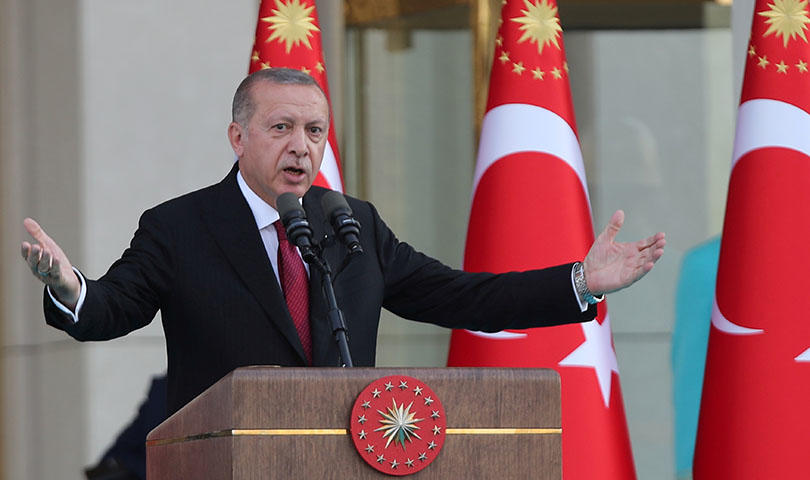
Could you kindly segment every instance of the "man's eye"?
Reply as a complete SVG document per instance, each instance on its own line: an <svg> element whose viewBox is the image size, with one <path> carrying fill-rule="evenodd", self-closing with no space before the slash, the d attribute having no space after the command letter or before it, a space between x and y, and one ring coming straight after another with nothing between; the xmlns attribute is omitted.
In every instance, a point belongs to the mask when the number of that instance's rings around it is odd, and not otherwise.
<svg viewBox="0 0 810 480"><path fill-rule="evenodd" d="M284 131L289 127L285 124L276 124L271 127L271 129L278 131Z"/></svg>
<svg viewBox="0 0 810 480"><path fill-rule="evenodd" d="M315 135L320 135L323 131L324 130L320 127L310 127L310 133L314 134Z"/></svg>

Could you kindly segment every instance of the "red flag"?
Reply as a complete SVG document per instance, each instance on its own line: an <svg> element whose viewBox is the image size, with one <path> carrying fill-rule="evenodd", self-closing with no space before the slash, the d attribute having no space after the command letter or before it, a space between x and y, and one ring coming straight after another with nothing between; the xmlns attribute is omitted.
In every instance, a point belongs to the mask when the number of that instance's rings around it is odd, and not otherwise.
<svg viewBox="0 0 810 480"><path fill-rule="evenodd" d="M810 436L810 412L807 408L810 390L810 323L804 316L804 296L810 287L810 250L803 244L810 236L810 217L805 214L810 203L810 70L810 13L807 0L756 0L737 125L719 264L694 462L694 479L716 479L805 478L810 470L807 440Z"/></svg>
<svg viewBox="0 0 810 480"><path fill-rule="evenodd" d="M249 74L264 68L283 67L298 69L312 76L319 84L329 99L328 82L322 53L320 29L314 0L262 0L260 5L254 44L250 60ZM343 192L338 148L334 127L334 116L329 126L328 139L321 168L313 184Z"/></svg>
<svg viewBox="0 0 810 480"><path fill-rule="evenodd" d="M501 23L497 36L486 114L482 126L464 263L465 270L500 272L541 268L583 259L594 239L585 173L578 140L568 77L569 73L555 0L508 0L502 8ZM454 330L451 341L448 366L472 366L547 367L559 371L562 384L563 472L566 480L636 478L625 419L616 359L605 303L601 303L596 321L583 324L491 334ZM520 232L522 248L504 248L501 231ZM498 205L497 216L491 206Z"/></svg>

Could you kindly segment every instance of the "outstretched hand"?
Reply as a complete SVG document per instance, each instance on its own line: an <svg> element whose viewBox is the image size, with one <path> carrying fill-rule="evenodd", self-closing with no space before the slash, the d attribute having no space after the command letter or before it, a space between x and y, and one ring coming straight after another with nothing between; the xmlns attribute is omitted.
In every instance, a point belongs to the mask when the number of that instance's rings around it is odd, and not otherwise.
<svg viewBox="0 0 810 480"><path fill-rule="evenodd" d="M72 310L74 309L81 291L81 283L73 270L71 264L59 245L49 237L36 221L30 218L26 218L23 223L26 230L34 238L34 243L23 241L21 247L21 253L35 277L50 287L52 292L57 296L59 300Z"/></svg>
<svg viewBox="0 0 810 480"><path fill-rule="evenodd" d="M646 239L627 243L616 242L615 237L624 223L624 214L623 210L617 210L613 215L605 228L595 240L583 262L585 277L589 290L595 295L613 292L630 286L642 277L653 268L654 264L663 254L666 242L664 233L660 232Z"/></svg>

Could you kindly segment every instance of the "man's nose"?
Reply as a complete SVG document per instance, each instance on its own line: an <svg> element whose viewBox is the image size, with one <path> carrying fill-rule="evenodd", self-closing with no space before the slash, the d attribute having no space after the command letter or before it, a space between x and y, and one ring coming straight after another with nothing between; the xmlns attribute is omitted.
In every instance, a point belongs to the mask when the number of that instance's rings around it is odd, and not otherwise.
<svg viewBox="0 0 810 480"><path fill-rule="evenodd" d="M306 138L306 133L304 128L295 128L292 133L288 146L289 152L299 157L306 155L308 152Z"/></svg>

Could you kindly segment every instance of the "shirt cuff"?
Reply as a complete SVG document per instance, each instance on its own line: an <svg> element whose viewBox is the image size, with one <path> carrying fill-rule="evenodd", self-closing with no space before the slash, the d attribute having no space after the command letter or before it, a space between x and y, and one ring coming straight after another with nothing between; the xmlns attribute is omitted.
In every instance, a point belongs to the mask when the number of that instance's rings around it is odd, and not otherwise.
<svg viewBox="0 0 810 480"><path fill-rule="evenodd" d="M79 279L81 284L80 295L75 308L75 312L72 311L59 301L53 294L49 286L46 286L46 290L51 300L58 309L70 316L74 324L79 321L78 315L85 299L87 289L85 279L78 269L73 266L73 270Z"/></svg>
<svg viewBox="0 0 810 480"><path fill-rule="evenodd" d="M574 268L576 264L573 264L571 271L571 282L574 295L580 307L581 312L587 311L589 305L588 302L581 298L577 290L576 285L574 272L576 272Z"/></svg>

